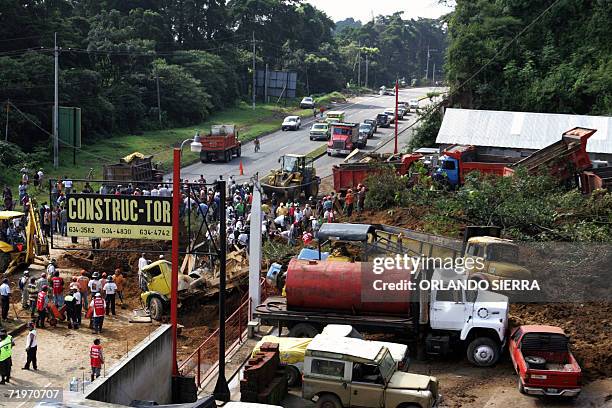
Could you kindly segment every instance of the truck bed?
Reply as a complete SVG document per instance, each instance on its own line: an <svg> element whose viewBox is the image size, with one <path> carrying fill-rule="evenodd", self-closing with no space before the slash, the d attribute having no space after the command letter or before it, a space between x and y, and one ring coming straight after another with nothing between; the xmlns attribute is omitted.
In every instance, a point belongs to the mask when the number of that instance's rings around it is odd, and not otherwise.
<svg viewBox="0 0 612 408"><path fill-rule="evenodd" d="M267 298L262 304L256 307L253 312L253 316L271 324L287 322L294 322L299 323L306 322L325 325L330 324L347 324L352 325L365 331L369 328L373 329L380 327L404 331L412 330L414 321L411 317L403 318L395 316L371 315L359 315L341 314L336 312L318 311L293 311L287 310L286 298L278 296L273 296Z"/></svg>

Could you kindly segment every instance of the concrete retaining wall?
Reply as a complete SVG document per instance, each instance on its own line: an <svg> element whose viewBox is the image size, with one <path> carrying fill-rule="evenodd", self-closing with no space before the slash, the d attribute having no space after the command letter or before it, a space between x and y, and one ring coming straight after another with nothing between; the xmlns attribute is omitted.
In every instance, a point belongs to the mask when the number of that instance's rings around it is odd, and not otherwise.
<svg viewBox="0 0 612 408"><path fill-rule="evenodd" d="M162 325L149 336L134 348L110 370L105 378L100 377L86 388L86 399L110 403L128 405L134 400L155 401L160 404L166 404L171 403L172 395L172 334L171 325Z"/></svg>

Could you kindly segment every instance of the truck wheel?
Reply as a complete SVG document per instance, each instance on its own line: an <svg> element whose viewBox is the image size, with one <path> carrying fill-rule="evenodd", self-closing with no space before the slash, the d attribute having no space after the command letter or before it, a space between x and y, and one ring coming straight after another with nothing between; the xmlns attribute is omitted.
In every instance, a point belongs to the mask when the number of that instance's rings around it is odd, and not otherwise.
<svg viewBox="0 0 612 408"><path fill-rule="evenodd" d="M208 155L206 154L204 154L200 156L201 162L204 163L208 162Z"/></svg>
<svg viewBox="0 0 612 408"><path fill-rule="evenodd" d="M238 146L236 153L237 157L241 157L241 146Z"/></svg>
<svg viewBox="0 0 612 408"><path fill-rule="evenodd" d="M468 361L474 365L481 367L486 367L494 365L499 358L500 353L498 344L490 338L486 337L480 337L473 340L469 345L467 349L467 355Z"/></svg>
<svg viewBox="0 0 612 408"><path fill-rule="evenodd" d="M520 376L518 376L518 381L517 379L518 385L518 389L519 393L524 394L526 394L526 392L523 384L521 380Z"/></svg>
<svg viewBox="0 0 612 408"><path fill-rule="evenodd" d="M288 365L286 369L287 379L288 386L291 387L299 385L301 378L301 374L298 368L292 365Z"/></svg>
<svg viewBox="0 0 612 408"><path fill-rule="evenodd" d="M291 328L289 334L290 337L305 338L314 338L319 332L315 327L307 323L299 323Z"/></svg>
<svg viewBox="0 0 612 408"><path fill-rule="evenodd" d="M309 196L305 198L307 198L311 196L316 198L318 196L319 190L319 185L315 182L314 182L309 186L308 193L305 195Z"/></svg>
<svg viewBox="0 0 612 408"><path fill-rule="evenodd" d="M163 316L163 302L157 297L153 297L149 302L149 312L152 319L160 322Z"/></svg>
<svg viewBox="0 0 612 408"><path fill-rule="evenodd" d="M343 406L339 398L334 395L330 394L325 394L321 396L320 396L316 404L316 408L342 408Z"/></svg>
<svg viewBox="0 0 612 408"><path fill-rule="evenodd" d="M225 154L224 160L227 164L228 163L231 161L232 155L230 151L226 151Z"/></svg>

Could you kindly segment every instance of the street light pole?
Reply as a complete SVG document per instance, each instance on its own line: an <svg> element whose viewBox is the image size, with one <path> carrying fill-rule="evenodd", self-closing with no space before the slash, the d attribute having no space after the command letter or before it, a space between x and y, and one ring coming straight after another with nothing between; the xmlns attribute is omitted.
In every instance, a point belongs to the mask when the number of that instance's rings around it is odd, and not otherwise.
<svg viewBox="0 0 612 408"><path fill-rule="evenodd" d="M177 296L178 282L179 246L179 212L181 196L180 185L180 171L181 153L182 143L181 148L174 148L173 157L173 182L172 234L172 257L171 280L171 313L172 335L173 376L178 376L177 353L177 320L178 314L177 310L178 302Z"/></svg>
<svg viewBox="0 0 612 408"><path fill-rule="evenodd" d="M182 142L179 148L174 148L173 155L173 169L172 210L172 244L171 249L172 253L171 280L171 314L172 336L172 354L173 376L178 376L177 351L178 289L179 259L179 238L180 240L179 228L180 222L179 213L181 198L180 181L181 158L182 150L187 142L191 142L191 151L196 152L201 150L201 146L199 132L196 132L193 139L187 139Z"/></svg>
<svg viewBox="0 0 612 408"><path fill-rule="evenodd" d="M226 401L230 401L230 392L225 373L225 306L226 284L226 248L227 244L226 217L226 180L217 180L217 187L220 193L219 222L219 252L220 272L218 301L219 317L218 376L216 384L213 393L215 400Z"/></svg>

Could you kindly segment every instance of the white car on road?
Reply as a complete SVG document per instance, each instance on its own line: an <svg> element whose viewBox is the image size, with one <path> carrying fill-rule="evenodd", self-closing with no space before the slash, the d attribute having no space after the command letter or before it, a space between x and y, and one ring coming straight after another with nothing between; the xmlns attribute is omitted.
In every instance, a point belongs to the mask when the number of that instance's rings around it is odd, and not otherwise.
<svg viewBox="0 0 612 408"><path fill-rule="evenodd" d="M289 116L284 119L281 128L282 131L289 130L297 130L300 128L301 124L301 118L298 116Z"/></svg>
<svg viewBox="0 0 612 408"><path fill-rule="evenodd" d="M419 103L418 99L410 99L409 102L409 108L410 110L415 109L413 110L417 111L419 107Z"/></svg>
<svg viewBox="0 0 612 408"><path fill-rule="evenodd" d="M315 102L313 98L311 97L305 97L301 100L300 104L300 108L305 109L313 109L315 106Z"/></svg>

